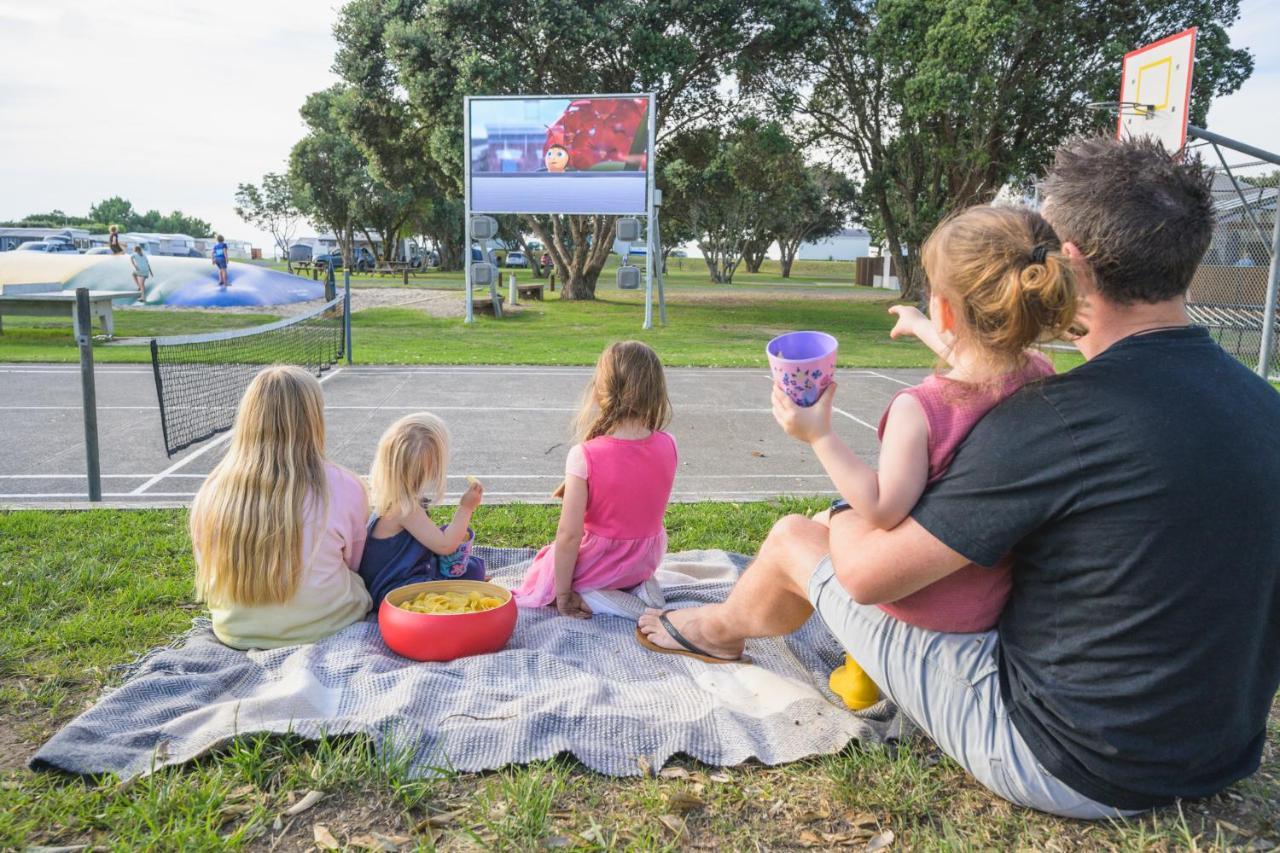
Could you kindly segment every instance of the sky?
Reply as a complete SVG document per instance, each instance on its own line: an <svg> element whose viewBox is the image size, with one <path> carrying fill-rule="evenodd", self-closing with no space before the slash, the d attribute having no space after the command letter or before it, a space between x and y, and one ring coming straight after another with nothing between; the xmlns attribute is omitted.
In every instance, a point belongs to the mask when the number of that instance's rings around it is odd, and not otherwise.
<svg viewBox="0 0 1280 853"><path fill-rule="evenodd" d="M0 0L0 221L57 208L78 215L103 198L121 194L140 209L179 210L204 218L230 237L248 239L269 251L271 239L239 220L233 212L235 187L242 182L257 182L265 172L284 170L290 148L305 132L297 110L307 95L337 81L330 68L336 45L330 32L340 0L225 0L200 4L185 0L133 0L112 4L82 0ZM1231 31L1233 45L1249 47L1255 55L1255 72L1238 93L1216 101L1209 112L1208 128L1264 149L1280 151L1280 2L1273 0L1244 0L1242 19Z"/></svg>

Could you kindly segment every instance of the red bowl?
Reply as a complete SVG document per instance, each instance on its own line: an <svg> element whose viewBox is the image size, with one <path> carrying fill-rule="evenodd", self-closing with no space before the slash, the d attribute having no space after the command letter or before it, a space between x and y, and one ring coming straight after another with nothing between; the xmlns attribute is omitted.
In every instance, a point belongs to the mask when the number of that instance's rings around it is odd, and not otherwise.
<svg viewBox="0 0 1280 853"><path fill-rule="evenodd" d="M381 633L387 646L402 656L419 661L447 661L462 657L500 651L512 636L517 619L517 606L509 591L492 583L468 580L436 580L416 583L397 588L388 593L380 605L378 619ZM397 605L413 598L424 591L469 593L473 591L503 600L503 604L490 610L477 612L426 614L403 609Z"/></svg>

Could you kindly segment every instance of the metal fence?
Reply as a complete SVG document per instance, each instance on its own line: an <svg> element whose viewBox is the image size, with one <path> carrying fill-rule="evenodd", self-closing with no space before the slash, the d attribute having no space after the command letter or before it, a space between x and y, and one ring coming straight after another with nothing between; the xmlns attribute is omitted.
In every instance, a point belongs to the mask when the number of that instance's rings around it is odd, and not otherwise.
<svg viewBox="0 0 1280 853"><path fill-rule="evenodd" d="M1261 374L1280 380L1280 357L1275 344L1276 313L1275 256L1280 233L1277 227L1277 199L1280 194L1280 165L1247 156L1219 140L1192 143L1213 171L1213 190L1216 224L1212 241L1193 280L1189 294L1189 312L1194 322L1207 327L1222 346ZM1270 325L1273 334L1264 334Z"/></svg>

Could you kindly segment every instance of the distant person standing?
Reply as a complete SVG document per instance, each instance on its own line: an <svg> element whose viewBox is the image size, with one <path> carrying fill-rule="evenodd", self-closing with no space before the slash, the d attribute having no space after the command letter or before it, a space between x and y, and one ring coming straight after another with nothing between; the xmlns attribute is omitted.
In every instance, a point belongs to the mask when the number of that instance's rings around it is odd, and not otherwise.
<svg viewBox="0 0 1280 853"><path fill-rule="evenodd" d="M118 227L112 224L109 229L108 245L113 255L122 254L124 251L120 243L118 231Z"/></svg>
<svg viewBox="0 0 1280 853"><path fill-rule="evenodd" d="M144 303L146 294L145 289L146 281L153 276L149 261L143 250L142 244L134 246L134 251L130 258L134 269L133 278L139 290L138 303Z"/></svg>
<svg viewBox="0 0 1280 853"><path fill-rule="evenodd" d="M216 241L212 248L212 263L218 268L219 284L220 287L225 287L229 285L227 268L228 264L228 247L221 234L216 234L215 239Z"/></svg>

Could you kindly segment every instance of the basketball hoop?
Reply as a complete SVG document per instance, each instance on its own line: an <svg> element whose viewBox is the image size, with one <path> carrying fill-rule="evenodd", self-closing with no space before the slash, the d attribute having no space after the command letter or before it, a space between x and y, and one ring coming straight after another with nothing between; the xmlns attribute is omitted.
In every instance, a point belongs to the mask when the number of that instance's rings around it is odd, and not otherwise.
<svg viewBox="0 0 1280 853"><path fill-rule="evenodd" d="M1107 113L1116 116L1135 116L1147 118L1153 118L1156 112L1156 106L1152 104L1147 104L1130 101L1116 102L1104 101L1088 102L1086 108L1094 111Z"/></svg>

